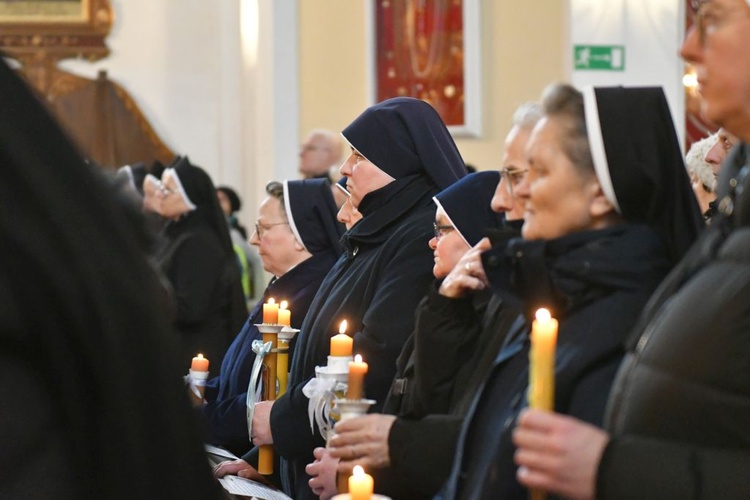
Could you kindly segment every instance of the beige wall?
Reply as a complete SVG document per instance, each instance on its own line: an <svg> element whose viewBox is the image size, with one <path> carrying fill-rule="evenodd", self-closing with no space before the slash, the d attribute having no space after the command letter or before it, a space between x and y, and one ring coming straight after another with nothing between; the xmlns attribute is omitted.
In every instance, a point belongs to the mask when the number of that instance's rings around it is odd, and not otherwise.
<svg viewBox="0 0 750 500"><path fill-rule="evenodd" d="M480 0L482 12L483 130L481 138L459 138L457 143L465 160L481 169L497 168L512 114L517 105L524 101L536 99L546 84L553 81L566 79L564 49L567 45L566 1L557 0L526 0L522 6L508 0ZM368 105L367 84L367 39L365 10L368 0L298 0L300 32L300 138L316 126L340 131Z"/></svg>

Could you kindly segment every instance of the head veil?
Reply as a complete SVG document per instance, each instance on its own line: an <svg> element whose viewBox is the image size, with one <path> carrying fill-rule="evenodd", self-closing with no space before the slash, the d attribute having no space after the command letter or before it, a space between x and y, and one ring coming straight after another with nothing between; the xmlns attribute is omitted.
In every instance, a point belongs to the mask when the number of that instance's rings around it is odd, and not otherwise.
<svg viewBox="0 0 750 500"><path fill-rule="evenodd" d="M585 87L583 91L585 116L588 139L596 173L605 196L615 208L628 222L648 224L661 236L674 262L679 260L691 245L704 225L687 174L666 98L661 88L626 88L622 87L602 88Z"/></svg>
<svg viewBox="0 0 750 500"><path fill-rule="evenodd" d="M448 130L436 110L425 101L408 97L396 97L376 104L367 109L342 131L342 135L349 144L372 163L395 179L399 179L414 174L425 174L438 189L443 189L467 174L465 164Z"/></svg>
<svg viewBox="0 0 750 500"><path fill-rule="evenodd" d="M503 216L493 211L490 205L496 187L500 180L500 174L496 171L483 171L469 174L436 195L433 199L437 206L443 209L450 222L468 245L474 247L486 234L488 229L500 229L503 224Z"/></svg>
<svg viewBox="0 0 750 500"><path fill-rule="evenodd" d="M188 206L192 205L197 216L203 219L212 228L227 255L233 258L234 254L230 235L225 216L220 206L214 185L210 177L201 167L192 164L186 155L178 158L165 170L164 175L174 175L179 189L186 199Z"/></svg>
<svg viewBox="0 0 750 500"><path fill-rule="evenodd" d="M283 181L285 208L291 228L297 240L313 255L333 250L337 255L343 250L339 243L341 237L344 231L342 226L337 220L337 210L331 189L331 185L326 178Z"/></svg>

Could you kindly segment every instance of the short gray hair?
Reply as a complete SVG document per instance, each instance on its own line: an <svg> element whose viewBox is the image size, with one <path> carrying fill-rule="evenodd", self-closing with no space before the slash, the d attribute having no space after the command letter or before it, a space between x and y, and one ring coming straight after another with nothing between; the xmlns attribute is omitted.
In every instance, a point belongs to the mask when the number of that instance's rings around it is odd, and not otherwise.
<svg viewBox="0 0 750 500"><path fill-rule="evenodd" d="M512 126L527 130L533 129L536 125L543 115L542 109L539 103L535 102L525 102L520 105L513 114L512 121Z"/></svg>
<svg viewBox="0 0 750 500"><path fill-rule="evenodd" d="M282 212L285 216L287 216L286 212L284 195L284 191L283 184L277 181L272 181L266 184L265 190L268 195L277 199L280 201Z"/></svg>
<svg viewBox="0 0 750 500"><path fill-rule="evenodd" d="M556 83L547 87L543 92L541 101L543 113L546 117L559 119L563 127L562 144L562 150L571 162L584 175L595 174L593 160L588 140L583 97L582 93L569 84Z"/></svg>

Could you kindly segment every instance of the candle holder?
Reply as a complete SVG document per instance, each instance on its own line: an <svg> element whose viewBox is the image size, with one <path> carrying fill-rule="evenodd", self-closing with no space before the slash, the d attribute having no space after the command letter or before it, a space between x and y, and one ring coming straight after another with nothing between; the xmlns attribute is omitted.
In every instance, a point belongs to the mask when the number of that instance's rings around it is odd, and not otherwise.
<svg viewBox="0 0 750 500"><path fill-rule="evenodd" d="M277 386L277 354L278 334L284 327L283 325L262 323L255 325L263 337L262 341L255 340L252 346L256 356L247 393L247 421L249 437L252 443L252 423L256 399L256 389L261 370L261 366L265 368L265 375L263 379L263 400L272 401L276 400ZM269 445L260 446L258 469L259 474L268 475L273 473L273 447Z"/></svg>
<svg viewBox="0 0 750 500"><path fill-rule="evenodd" d="M343 421L365 415L368 411L370 407L376 403L376 400L366 399L361 399L353 400L344 398L340 399L334 399L335 405L338 409L340 416L339 420Z"/></svg>
<svg viewBox="0 0 750 500"><path fill-rule="evenodd" d="M189 374L186 380L189 384L191 391L195 396L201 400L203 400L205 391L205 386L207 381L209 377L209 371L201 371L197 370L189 369Z"/></svg>

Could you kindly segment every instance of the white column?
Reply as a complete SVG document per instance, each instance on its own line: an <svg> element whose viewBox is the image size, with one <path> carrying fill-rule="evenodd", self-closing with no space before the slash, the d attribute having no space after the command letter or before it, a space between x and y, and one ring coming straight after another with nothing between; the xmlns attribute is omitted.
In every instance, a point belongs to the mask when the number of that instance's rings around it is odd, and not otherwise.
<svg viewBox="0 0 750 500"><path fill-rule="evenodd" d="M242 50L242 151L244 179L242 189L246 201L242 219L247 221L254 220L257 206L264 196L264 188L267 181L297 178L299 104L297 38L297 0L242 0L240 11Z"/></svg>

